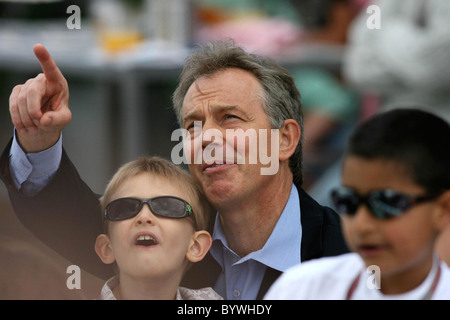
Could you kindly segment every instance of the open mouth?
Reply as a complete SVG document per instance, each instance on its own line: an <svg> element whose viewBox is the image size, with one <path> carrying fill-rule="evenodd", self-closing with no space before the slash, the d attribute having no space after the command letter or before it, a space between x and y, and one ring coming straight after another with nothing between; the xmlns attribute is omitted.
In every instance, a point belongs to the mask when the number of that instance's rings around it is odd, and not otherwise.
<svg viewBox="0 0 450 320"><path fill-rule="evenodd" d="M158 244L158 242L155 238L150 235L142 235L138 236L135 242L135 245L139 246L143 246L148 247L153 246Z"/></svg>

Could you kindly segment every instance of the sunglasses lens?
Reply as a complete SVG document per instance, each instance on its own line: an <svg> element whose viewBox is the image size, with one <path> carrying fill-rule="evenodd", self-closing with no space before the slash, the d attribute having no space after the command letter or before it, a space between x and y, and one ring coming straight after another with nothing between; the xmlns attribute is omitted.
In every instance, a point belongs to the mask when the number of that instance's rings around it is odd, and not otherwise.
<svg viewBox="0 0 450 320"><path fill-rule="evenodd" d="M359 199L357 195L350 189L341 187L342 188L337 188L332 191L331 196L333 202L338 212L352 215L356 212L359 205Z"/></svg>
<svg viewBox="0 0 450 320"><path fill-rule="evenodd" d="M140 206L141 202L139 200L130 198L122 198L114 201L107 205L106 209L107 217L111 220L121 220L128 219L136 215L139 211Z"/></svg>
<svg viewBox="0 0 450 320"><path fill-rule="evenodd" d="M378 217L384 219L398 216L408 209L411 204L409 196L401 194L391 190L384 190L382 191L374 192L369 200L369 202L371 205L373 213Z"/></svg>
<svg viewBox="0 0 450 320"><path fill-rule="evenodd" d="M359 206L363 201L368 206L372 214L379 219L387 219L399 216L413 205L420 202L426 201L432 198L431 196L426 196L416 197L400 193L389 189L374 191L367 196L360 196L352 189L344 187L339 187L332 190L331 195L332 200L338 212L354 216Z"/></svg>
<svg viewBox="0 0 450 320"><path fill-rule="evenodd" d="M177 198L171 197L158 197L151 200L151 207L155 214L166 217L177 218L181 218L186 216L186 203L182 200Z"/></svg>

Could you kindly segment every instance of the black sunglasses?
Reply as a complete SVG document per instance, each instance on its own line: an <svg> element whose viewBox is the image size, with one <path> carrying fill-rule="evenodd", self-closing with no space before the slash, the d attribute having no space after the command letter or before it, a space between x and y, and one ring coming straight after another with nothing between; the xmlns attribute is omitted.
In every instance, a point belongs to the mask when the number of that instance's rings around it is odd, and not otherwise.
<svg viewBox="0 0 450 320"><path fill-rule="evenodd" d="M141 199L129 197L116 199L108 204L105 209L104 216L105 220L116 221L125 220L136 216L141 210L143 205L147 204L155 215L168 218L177 218L192 217L195 225L195 219L191 205L184 200L180 198L172 196L159 196L153 198L145 199Z"/></svg>
<svg viewBox="0 0 450 320"><path fill-rule="evenodd" d="M400 193L396 191L388 189L374 191L364 196L359 194L353 189L345 187L339 187L331 190L331 198L338 212L352 216L356 214L358 207L362 204L366 204L373 215L380 219L387 219L399 216L414 205L432 200L440 195L438 194L427 195L421 196L414 196Z"/></svg>

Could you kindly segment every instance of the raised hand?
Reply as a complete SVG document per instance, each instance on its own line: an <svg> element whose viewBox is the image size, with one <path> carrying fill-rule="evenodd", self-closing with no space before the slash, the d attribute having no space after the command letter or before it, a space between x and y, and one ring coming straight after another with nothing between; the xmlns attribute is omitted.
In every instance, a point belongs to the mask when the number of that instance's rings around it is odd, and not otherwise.
<svg viewBox="0 0 450 320"><path fill-rule="evenodd" d="M17 131L17 136L19 143L25 152L38 152L47 149L56 143L59 138L62 128L71 122L72 116L69 106L69 90L67 82L61 72L45 47L40 44L36 44L33 49L43 71L34 78L28 80L23 84L15 86L12 91L10 97L9 104L11 119Z"/></svg>

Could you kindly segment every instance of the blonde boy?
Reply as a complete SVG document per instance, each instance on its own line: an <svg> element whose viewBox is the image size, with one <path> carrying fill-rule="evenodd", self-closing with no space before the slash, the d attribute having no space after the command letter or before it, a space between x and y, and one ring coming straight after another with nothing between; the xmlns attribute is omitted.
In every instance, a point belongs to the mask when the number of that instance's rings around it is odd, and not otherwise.
<svg viewBox="0 0 450 320"><path fill-rule="evenodd" d="M141 300L145 299L172 300L222 299L211 287L194 290L178 286L185 272L191 264L202 260L211 246L211 236L206 230L210 210L202 193L188 173L166 160L158 157L141 157L122 166L116 173L108 184L103 196L100 200L104 219L105 233L98 236L95 245L95 251L103 262L107 264L117 263L117 275L108 280L102 289L99 299Z"/></svg>

